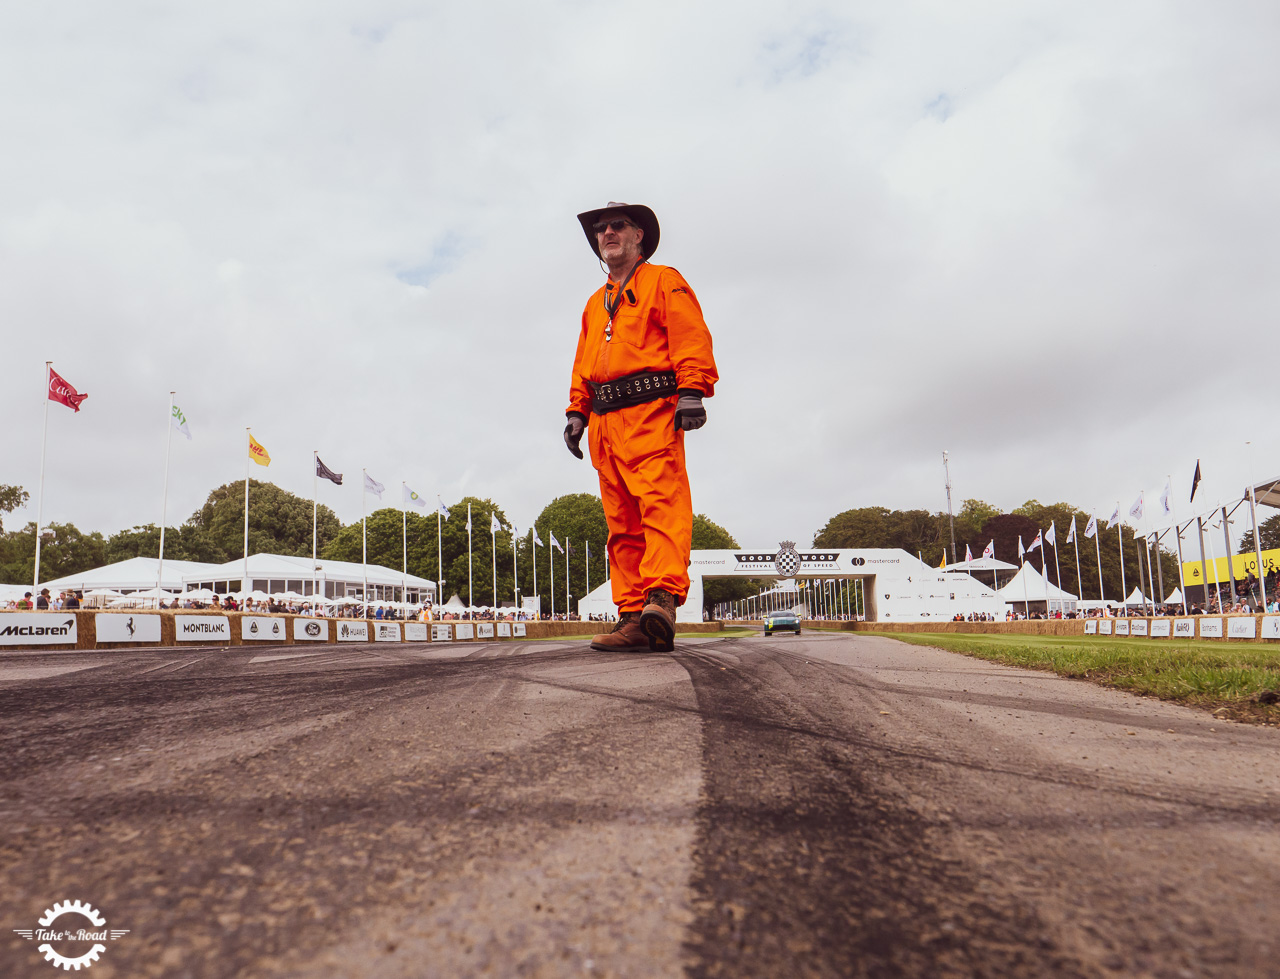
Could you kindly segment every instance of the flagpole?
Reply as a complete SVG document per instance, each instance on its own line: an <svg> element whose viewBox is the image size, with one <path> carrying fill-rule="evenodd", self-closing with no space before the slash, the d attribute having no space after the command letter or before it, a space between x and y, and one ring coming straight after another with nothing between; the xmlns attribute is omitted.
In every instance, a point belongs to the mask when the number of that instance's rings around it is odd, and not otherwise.
<svg viewBox="0 0 1280 979"><path fill-rule="evenodd" d="M1203 599L1205 607L1205 611L1208 611L1209 600L1208 599L1208 579L1207 570L1206 549L1202 515L1197 515L1196 520L1198 532L1198 537L1201 554ZM1215 567L1215 578L1216 576L1216 565Z"/></svg>
<svg viewBox="0 0 1280 979"><path fill-rule="evenodd" d="M1078 541L1078 532L1073 532L1072 537L1072 541L1074 546L1077 565L1077 589L1079 602L1083 602L1082 589L1082 575L1079 556ZM1075 519L1073 515L1073 526L1074 528Z"/></svg>
<svg viewBox="0 0 1280 979"><path fill-rule="evenodd" d="M518 578L518 537L515 531L516 529L513 524L512 545L513 543L513 590L514 616L515 620L519 620L520 608Z"/></svg>
<svg viewBox="0 0 1280 979"><path fill-rule="evenodd" d="M1122 581L1121 602L1127 602L1127 585L1125 575L1123 548L1123 521L1121 519L1117 521L1117 527L1120 555L1120 562L1122 577ZM1127 612L1127 605L1120 606Z"/></svg>
<svg viewBox="0 0 1280 979"><path fill-rule="evenodd" d="M471 504L468 502L468 520L467 524L468 538L468 619L472 618L471 608L473 605L473 597L472 586L473 582L472 565L472 523Z"/></svg>
<svg viewBox="0 0 1280 979"><path fill-rule="evenodd" d="M1155 596L1157 593L1155 589L1155 581L1152 576L1152 566L1153 560L1151 556L1151 548L1149 543L1148 548L1148 566L1149 578L1152 590L1152 612L1155 613ZM1159 572L1160 589L1159 592L1162 603L1164 598L1163 575L1163 571L1161 566ZM1159 536L1155 536L1155 531L1153 531L1155 550L1155 561L1159 562Z"/></svg>
<svg viewBox="0 0 1280 979"><path fill-rule="evenodd" d="M402 480L402 546L403 550L402 559L402 583L401 602L407 606L407 484Z"/></svg>
<svg viewBox="0 0 1280 979"><path fill-rule="evenodd" d="M1179 563L1179 586L1182 602L1183 615L1187 615L1187 607L1185 577L1184 573L1183 564L1182 536L1183 526L1175 522L1175 528L1177 536L1177 543Z"/></svg>
<svg viewBox="0 0 1280 979"><path fill-rule="evenodd" d="M250 461L252 457L251 446L251 431L247 426L245 495L244 520L244 546L242 591L241 602L247 597L252 588L249 580L248 559L248 526L249 504L249 483Z"/></svg>
<svg viewBox="0 0 1280 979"><path fill-rule="evenodd" d="M51 361L46 361L46 379L44 395L44 415L39 486L37 502L37 518L35 532L35 554L33 592L38 602L39 591L41 546L42 505L46 466L47 428L49 409L49 395L51 380Z"/></svg>
<svg viewBox="0 0 1280 979"><path fill-rule="evenodd" d="M495 514L491 514L491 552L494 614L496 619L499 602L496 584L496 565L497 561L496 542L496 529L494 521Z"/></svg>
<svg viewBox="0 0 1280 979"><path fill-rule="evenodd" d="M554 569L554 547L548 545L549 563L550 603L550 608L552 615L552 620L554 620L555 611L554 592L554 582L555 578ZM551 532L554 545L554 534Z"/></svg>
<svg viewBox="0 0 1280 979"><path fill-rule="evenodd" d="M566 577L565 586L566 608L566 621L568 621L570 614L570 592L569 571L570 565L569 561L570 541L566 536L565 545L565 567Z"/></svg>
<svg viewBox="0 0 1280 979"><path fill-rule="evenodd" d="M1255 488L1251 482L1249 489L1250 510L1253 527L1255 548L1255 557L1257 564L1262 612L1266 612L1265 569L1262 561L1260 539L1260 532L1256 512L1256 501Z"/></svg>
<svg viewBox="0 0 1280 979"><path fill-rule="evenodd" d="M1138 585L1140 592L1145 593L1147 589L1143 580L1143 573L1142 550L1135 547L1139 564L1139 580ZM1145 615L1147 595L1143 594L1143 599L1141 607Z"/></svg>
<svg viewBox="0 0 1280 979"><path fill-rule="evenodd" d="M590 556L589 547L589 540L587 539L585 547L585 573L586 577L585 581L584 598L590 595L591 592L589 582L589 560Z"/></svg>
<svg viewBox="0 0 1280 979"><path fill-rule="evenodd" d="M318 504L318 450L313 450L313 582L313 591L312 596L313 606L318 604L316 593L318 578L316 565L317 561L317 526Z"/></svg>
<svg viewBox="0 0 1280 979"><path fill-rule="evenodd" d="M1222 523L1224 534L1224 551L1227 577L1230 584L1231 603L1235 604L1238 600L1234 582L1234 570L1232 566L1232 559L1229 526L1230 522L1226 507L1222 505L1220 509L1222 514Z"/></svg>
<svg viewBox="0 0 1280 979"><path fill-rule="evenodd" d="M535 596L539 595L536 582L536 548L537 544L536 525L531 530L532 569L532 579L533 589ZM540 597L539 599L539 620L540 618Z"/></svg>
<svg viewBox="0 0 1280 979"><path fill-rule="evenodd" d="M1100 558L1100 546L1101 530L1095 526L1095 531L1094 536L1099 578L1099 601L1105 601L1105 597L1104 590Z"/></svg>
<svg viewBox="0 0 1280 979"><path fill-rule="evenodd" d="M160 602L160 591L162 590L165 534L165 524L167 517L167 494L169 475L174 398L175 392L171 391L170 405L168 423L166 427L166 442L165 469L163 485L162 517L160 527L159 554L157 572L157 591L156 600L158 609Z"/></svg>
<svg viewBox="0 0 1280 979"><path fill-rule="evenodd" d="M438 493L437 524L438 564L438 577L436 593L436 605L443 605L442 596L443 575L442 558L442 523L441 519L442 515L441 510L443 506L442 500Z"/></svg>
<svg viewBox="0 0 1280 979"><path fill-rule="evenodd" d="M362 557L363 579L363 592L362 597L364 605L364 619L370 617L367 575L367 522L366 518L367 510L367 469L362 469Z"/></svg>
<svg viewBox="0 0 1280 979"><path fill-rule="evenodd" d="M1061 590L1060 564L1056 539L1056 532L1055 534L1054 546L1055 550L1055 565L1057 581L1057 587Z"/></svg>

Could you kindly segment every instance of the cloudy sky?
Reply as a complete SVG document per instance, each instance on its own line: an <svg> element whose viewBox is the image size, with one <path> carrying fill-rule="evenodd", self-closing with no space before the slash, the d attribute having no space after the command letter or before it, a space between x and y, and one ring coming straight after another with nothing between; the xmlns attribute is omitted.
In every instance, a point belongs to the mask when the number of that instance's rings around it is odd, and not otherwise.
<svg viewBox="0 0 1280 979"><path fill-rule="evenodd" d="M1171 475L1183 504L1197 457L1206 471L1197 503L1237 498L1244 483L1280 475L1275 319L1280 303L1280 7L1267 2L686 3L424 3L384 0L180 4L9 4L1 16L0 294L5 372L0 480L31 489L33 504L8 522L35 519L45 360L90 397L79 415L51 406L44 517L106 532L159 519L169 390L190 419L194 441L174 440L168 519L180 523L215 485L244 477L246 425L273 454L266 478L309 497L312 449L348 480L320 493L345 523L360 518L362 466L398 496L401 479L426 497L492 496L522 529L554 495L597 490L591 466L568 455L560 436L581 306L603 278L573 215L611 199L649 203L663 222L657 261L680 268L697 292L714 336L722 380L688 449L695 504L750 547L809 540L832 514L856 506L945 508L941 450L950 450L954 495L1011 508L1032 497L1109 512L1144 491L1152 502Z"/></svg>

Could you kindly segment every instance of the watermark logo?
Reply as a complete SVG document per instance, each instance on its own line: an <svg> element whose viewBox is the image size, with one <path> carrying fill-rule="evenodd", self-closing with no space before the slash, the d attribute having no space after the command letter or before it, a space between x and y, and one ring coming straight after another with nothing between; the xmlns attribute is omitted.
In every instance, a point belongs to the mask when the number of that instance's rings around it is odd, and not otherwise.
<svg viewBox="0 0 1280 979"><path fill-rule="evenodd" d="M67 971L90 967L106 949L104 942L115 941L129 933L129 929L106 929L106 920L101 913L86 903L77 900L55 903L39 920L40 929L12 929L24 939L42 941L38 949L53 966ZM54 924L68 914L87 920L93 929L83 927L75 920L63 920L55 929ZM93 943L88 950L76 955L63 954L78 951L84 943ZM52 943L58 943L59 949L55 949Z"/></svg>

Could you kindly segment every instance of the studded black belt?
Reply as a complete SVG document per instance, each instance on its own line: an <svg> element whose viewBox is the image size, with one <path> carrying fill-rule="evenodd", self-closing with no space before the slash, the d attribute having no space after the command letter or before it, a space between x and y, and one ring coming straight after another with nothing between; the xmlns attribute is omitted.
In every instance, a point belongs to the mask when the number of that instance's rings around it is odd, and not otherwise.
<svg viewBox="0 0 1280 979"><path fill-rule="evenodd" d="M634 373L605 383L590 382L593 392L592 412L596 414L602 414L677 394L676 375L672 370Z"/></svg>

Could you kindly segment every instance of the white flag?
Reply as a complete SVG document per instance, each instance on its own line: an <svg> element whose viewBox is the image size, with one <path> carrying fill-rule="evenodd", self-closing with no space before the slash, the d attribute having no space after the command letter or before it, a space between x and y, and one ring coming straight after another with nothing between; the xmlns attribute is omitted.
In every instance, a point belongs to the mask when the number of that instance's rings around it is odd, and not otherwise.
<svg viewBox="0 0 1280 979"><path fill-rule="evenodd" d="M1018 541L1018 557L1020 560L1023 559L1025 553L1023 543L1019 534Z"/></svg>
<svg viewBox="0 0 1280 979"><path fill-rule="evenodd" d="M385 486L372 478L365 471L364 476L364 489L373 493L381 499L382 494L385 490Z"/></svg>
<svg viewBox="0 0 1280 979"><path fill-rule="evenodd" d="M1077 528L1076 517L1073 515L1066 543L1071 543L1075 541Z"/></svg>
<svg viewBox="0 0 1280 979"><path fill-rule="evenodd" d="M983 558L994 558L994 540L993 538L984 549L982 555Z"/></svg>
<svg viewBox="0 0 1280 979"><path fill-rule="evenodd" d="M561 551L563 554L563 549L555 536L553 532L549 532L551 547Z"/></svg>
<svg viewBox="0 0 1280 979"><path fill-rule="evenodd" d="M1144 511L1144 491L1142 491L1129 509L1129 516L1136 520L1142 520Z"/></svg>
<svg viewBox="0 0 1280 979"><path fill-rule="evenodd" d="M406 484L402 484L403 486L404 504L411 505L416 507L425 509L426 503L420 495L408 488Z"/></svg>
<svg viewBox="0 0 1280 979"><path fill-rule="evenodd" d="M533 542L535 546L545 546L538 533L535 526L532 531L533 535Z"/></svg>
<svg viewBox="0 0 1280 979"><path fill-rule="evenodd" d="M1107 522L1107 526L1116 525L1120 519L1120 504L1117 502L1115 510Z"/></svg>
<svg viewBox="0 0 1280 979"><path fill-rule="evenodd" d="M174 427L190 441L192 437L186 418L184 414L178 406L174 405L172 409L172 423Z"/></svg>
<svg viewBox="0 0 1280 979"><path fill-rule="evenodd" d="M467 520L465 529L468 531L469 535L472 531L471 508L470 503L468 503L468 513Z"/></svg>
<svg viewBox="0 0 1280 979"><path fill-rule="evenodd" d="M967 543L966 545L966 552L965 559L966 563L971 562L973 558L970 547Z"/></svg>
<svg viewBox="0 0 1280 979"><path fill-rule="evenodd" d="M495 533L499 530L502 529L501 524L495 514L491 514L491 533Z"/></svg>
<svg viewBox="0 0 1280 979"><path fill-rule="evenodd" d="M1170 518L1173 512L1172 507L1172 487L1171 480L1168 480L1160 499L1164 518Z"/></svg>
<svg viewBox="0 0 1280 979"><path fill-rule="evenodd" d="M446 520L449 519L450 512L443 503L438 494L438 511Z"/></svg>
<svg viewBox="0 0 1280 979"><path fill-rule="evenodd" d="M1084 534L1085 538L1093 538L1097 531L1097 517L1092 515L1086 527Z"/></svg>
<svg viewBox="0 0 1280 979"><path fill-rule="evenodd" d="M1055 522L1051 520L1051 525L1045 536L1045 541L1050 545L1056 547L1056 541Z"/></svg>
<svg viewBox="0 0 1280 979"><path fill-rule="evenodd" d="M1036 536L1027 548L1027 552L1033 551L1041 547L1042 541L1042 533L1038 531Z"/></svg>

